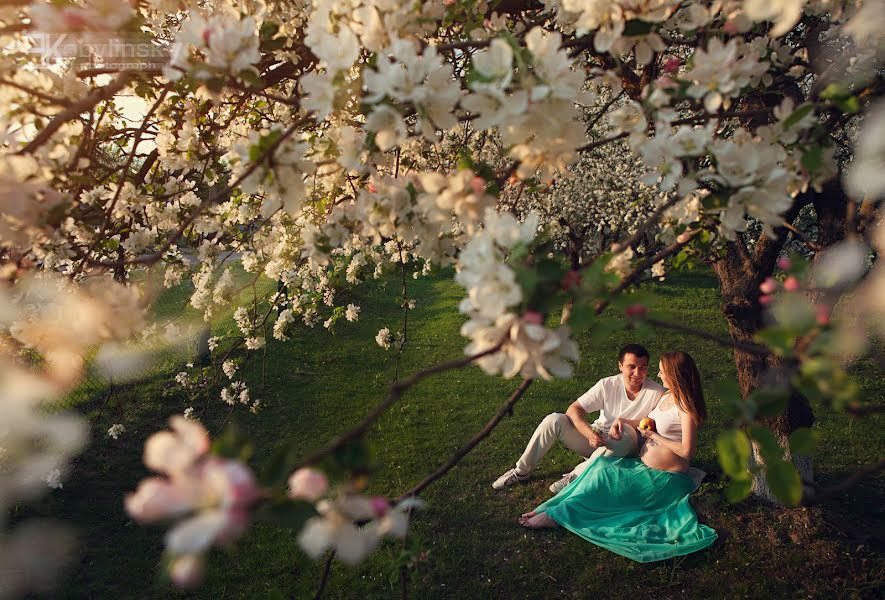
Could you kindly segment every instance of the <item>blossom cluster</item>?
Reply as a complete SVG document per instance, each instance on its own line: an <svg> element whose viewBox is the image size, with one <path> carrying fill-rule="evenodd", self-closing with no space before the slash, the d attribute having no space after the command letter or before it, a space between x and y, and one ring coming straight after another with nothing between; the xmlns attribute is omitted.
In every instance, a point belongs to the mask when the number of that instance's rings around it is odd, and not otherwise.
<svg viewBox="0 0 885 600"><path fill-rule="evenodd" d="M797 203L842 176L850 199L868 207L883 196L883 105L875 82L882 65L882 2L830 0L546 0L520 13L490 13L489 2L330 0L235 4L222 0L191 5L176 0L35 2L0 8L4 46L0 61L0 312L5 429L0 440L0 508L63 484L68 462L84 442L83 421L44 410L45 403L77 385L94 348L97 365L118 380L144 356L124 343L149 333L174 339L175 331L143 324L144 289L192 282L191 304L208 321L230 308L247 352L267 348L265 322L242 305L231 260L274 281L272 336L283 342L299 326L345 326L361 315L344 290L395 267L418 276L454 263L465 298L467 355L489 352L477 361L488 373L534 377L568 376L578 351L566 327L546 327L550 312L535 307L517 271L527 250L537 251L535 210L562 250L582 235L582 263L639 228L663 198L680 200L663 214L663 227L612 258L607 267L623 276L646 244L684 240L689 226L708 235L707 259L758 220L770 237ZM242 491L255 492L242 468L200 452L183 461L189 443L203 444L203 434L177 419L168 455L151 450L151 464L163 476L150 485L170 493L194 519L216 510L211 543L237 537ZM864 222L865 246L838 245L820 262L840 265L839 277L821 266L814 283L764 282L773 315L781 297L796 301L803 291L857 289L847 300L859 315L857 329L826 316L835 332L881 331L883 270L879 259L865 276L869 246L883 253L882 224ZM45 32L125 34L173 50L165 69L81 69L76 61L24 65ZM353 522L369 518L367 503L326 498L305 548L336 548L341 556L360 557L373 546ZM218 366L225 376L221 401L258 407L236 363ZM204 546L174 545L174 578L186 581L201 569ZM385 327L375 340L386 347L398 338ZM108 436L121 435L122 424L111 424ZM402 531L400 521L377 528ZM46 439L38 449L24 440Z"/></svg>
<svg viewBox="0 0 885 600"><path fill-rule="evenodd" d="M563 325L553 329L545 327L541 313L527 310L520 314L519 309L524 300L522 289L514 271L505 261L507 254L521 244L528 245L537 235L538 215L530 214L522 224L510 213L496 213L489 208L484 217L485 228L476 234L467 245L459 258L455 280L468 291L468 296L460 303L459 310L470 318L461 328L461 333L472 340L464 350L467 355L479 354L497 348L476 361L488 374L500 374L508 378L520 374L525 377L569 377L572 372L572 365L579 357L577 346L569 335L569 328Z"/></svg>

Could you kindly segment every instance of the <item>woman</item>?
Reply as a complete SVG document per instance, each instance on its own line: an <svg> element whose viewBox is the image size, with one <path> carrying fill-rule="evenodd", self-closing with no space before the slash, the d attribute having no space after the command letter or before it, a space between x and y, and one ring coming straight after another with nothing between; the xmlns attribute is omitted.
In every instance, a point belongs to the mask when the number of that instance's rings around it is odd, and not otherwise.
<svg viewBox="0 0 885 600"><path fill-rule="evenodd" d="M688 502L688 496L694 488L694 482L685 474L696 449L697 431L707 415L698 370L691 356L681 351L662 354L659 366L661 380L669 391L649 416L655 423L654 429L639 429L644 441L638 458L599 457L581 475L558 494L533 511L522 515L519 523L529 528L562 526L593 543L639 562L650 562L687 554L709 546L717 537L714 530L698 523L696 515ZM637 427L641 421L617 419L609 434L618 439L625 426Z"/></svg>

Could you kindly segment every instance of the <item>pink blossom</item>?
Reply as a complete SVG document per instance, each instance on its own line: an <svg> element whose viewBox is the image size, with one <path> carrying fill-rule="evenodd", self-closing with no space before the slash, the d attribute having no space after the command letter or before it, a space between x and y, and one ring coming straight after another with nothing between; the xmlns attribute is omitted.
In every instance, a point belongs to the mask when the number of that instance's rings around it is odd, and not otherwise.
<svg viewBox="0 0 885 600"><path fill-rule="evenodd" d="M630 318L635 318L640 319L646 316L647 312L647 307L642 304L639 303L628 306L625 310L625 314Z"/></svg>
<svg viewBox="0 0 885 600"><path fill-rule="evenodd" d="M543 323L543 316L540 312L534 311L526 311L522 316L522 322L540 325Z"/></svg>
<svg viewBox="0 0 885 600"><path fill-rule="evenodd" d="M765 306L771 303L773 299L773 295L761 295L759 298L759 304Z"/></svg>
<svg viewBox="0 0 885 600"><path fill-rule="evenodd" d="M202 456L208 451L210 444L208 434L203 426L197 422L190 421L179 415L175 415L169 419L174 432L162 431L154 434L146 441L143 459L146 466L155 471L170 475L181 472L189 468Z"/></svg>
<svg viewBox="0 0 885 600"><path fill-rule="evenodd" d="M387 499L381 496L374 496L369 499L372 510L376 517L380 518L384 516L388 512L390 508L390 504Z"/></svg>
<svg viewBox="0 0 885 600"><path fill-rule="evenodd" d="M826 304L815 304L816 316L816 320L818 324L823 326L830 323L830 317L831 307Z"/></svg>
<svg viewBox="0 0 885 600"><path fill-rule="evenodd" d="M134 493L127 494L124 500L125 509L131 518L143 523L147 523L177 517L191 512L200 499L200 489L187 481L176 481L155 477L150 477L141 481Z"/></svg>
<svg viewBox="0 0 885 600"><path fill-rule="evenodd" d="M797 291L801 289L801 285L798 279L793 276L789 276L784 282L784 289L789 292L793 292Z"/></svg>
<svg viewBox="0 0 885 600"><path fill-rule="evenodd" d="M175 584L184 587L196 585L202 577L203 565L200 554L214 544L223 544L238 538L245 530L250 520L252 504L262 495L251 470L244 463L207 454L210 442L208 434L201 424L176 416L170 419L173 431L163 431L150 436L145 445L144 461L146 465L168 477L148 477L140 482L135 492L127 495L124 502L128 515L141 523L184 517L166 533L165 544L174 561L170 566L170 575Z"/></svg>
<svg viewBox="0 0 885 600"><path fill-rule="evenodd" d="M576 271L568 271L562 278L561 282L561 286L564 291L569 291L574 288L578 287L581 283L582 278L580 273Z"/></svg>
<svg viewBox="0 0 885 600"><path fill-rule="evenodd" d="M241 462L223 459L214 456L209 458L202 463L198 472L198 476L203 485L217 501L218 505L228 508L239 508L248 506L260 496L259 491L251 470Z"/></svg>
<svg viewBox="0 0 885 600"><path fill-rule="evenodd" d="M476 176L472 178L470 183L473 191L476 194L480 194L484 193L486 184L485 180L482 177Z"/></svg>
<svg viewBox="0 0 885 600"><path fill-rule="evenodd" d="M782 270L786 271L792 268L792 262L790 258L786 257L780 257L777 261L777 267Z"/></svg>
<svg viewBox="0 0 885 600"><path fill-rule="evenodd" d="M184 589L193 589L201 583L205 572L205 560L202 554L188 554L176 558L169 569L169 574L174 586Z"/></svg>
<svg viewBox="0 0 885 600"><path fill-rule="evenodd" d="M739 32L738 24L733 20L729 20L724 24L723 29L724 32L730 35L734 35Z"/></svg>
<svg viewBox="0 0 885 600"><path fill-rule="evenodd" d="M682 61L674 57L675 58L670 58L664 63L663 67L664 71L669 73L673 73L677 72L679 68L682 64Z"/></svg>
<svg viewBox="0 0 885 600"><path fill-rule="evenodd" d="M759 287L760 291L764 294L771 294L775 292L777 288L777 283L772 277L768 277L761 283Z"/></svg>
<svg viewBox="0 0 885 600"><path fill-rule="evenodd" d="M89 23L81 10L65 9L62 13L65 24L73 30L81 30L86 29Z"/></svg>
<svg viewBox="0 0 885 600"><path fill-rule="evenodd" d="M291 475L288 481L288 486L289 490L288 494L290 498L300 498L312 502L324 495L328 489L328 481L326 477L322 472L306 467L297 470Z"/></svg>

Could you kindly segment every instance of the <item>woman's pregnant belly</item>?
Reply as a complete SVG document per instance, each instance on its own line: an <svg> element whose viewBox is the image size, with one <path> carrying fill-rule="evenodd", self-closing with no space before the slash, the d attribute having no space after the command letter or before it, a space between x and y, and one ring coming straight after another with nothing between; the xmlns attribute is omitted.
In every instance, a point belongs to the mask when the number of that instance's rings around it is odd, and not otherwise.
<svg viewBox="0 0 885 600"><path fill-rule="evenodd" d="M689 467L689 461L681 457L670 450L658 444L651 440L646 440L640 450L639 455L644 464L652 468L673 472L679 472L683 473L687 471Z"/></svg>

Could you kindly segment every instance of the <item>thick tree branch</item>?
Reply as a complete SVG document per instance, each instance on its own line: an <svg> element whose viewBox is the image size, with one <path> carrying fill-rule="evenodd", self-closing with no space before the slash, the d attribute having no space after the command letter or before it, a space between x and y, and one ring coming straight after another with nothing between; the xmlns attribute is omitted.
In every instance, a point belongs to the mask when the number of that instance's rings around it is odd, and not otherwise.
<svg viewBox="0 0 885 600"><path fill-rule="evenodd" d="M825 488L815 488L812 483L811 487L816 491L804 504L809 505L819 504L836 497L866 478L873 476L885 470L885 457L879 459L876 463L870 465L851 475L841 482L833 486Z"/></svg>
<svg viewBox="0 0 885 600"><path fill-rule="evenodd" d="M132 75L128 73L122 73L109 84L94 91L88 96L77 102L72 104L65 110L55 115L51 121L36 135L34 139L18 152L18 154L29 154L34 152L49 140L56 131L65 123L76 118L81 114L91 109L100 102L110 99L125 87L132 80Z"/></svg>

